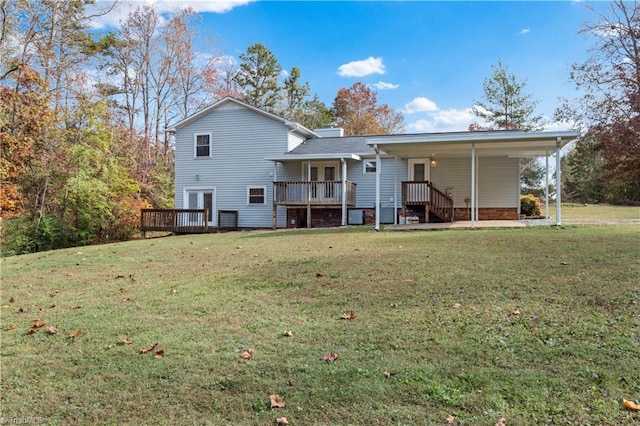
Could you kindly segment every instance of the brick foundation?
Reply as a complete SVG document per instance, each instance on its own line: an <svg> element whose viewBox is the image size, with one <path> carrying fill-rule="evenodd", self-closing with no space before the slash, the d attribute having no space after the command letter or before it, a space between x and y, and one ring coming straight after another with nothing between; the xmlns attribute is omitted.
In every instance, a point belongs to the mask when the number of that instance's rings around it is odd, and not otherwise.
<svg viewBox="0 0 640 426"><path fill-rule="evenodd" d="M478 220L518 220L518 215L517 208L478 208ZM466 221L470 220L470 209L464 208L454 208L454 220L459 221Z"/></svg>

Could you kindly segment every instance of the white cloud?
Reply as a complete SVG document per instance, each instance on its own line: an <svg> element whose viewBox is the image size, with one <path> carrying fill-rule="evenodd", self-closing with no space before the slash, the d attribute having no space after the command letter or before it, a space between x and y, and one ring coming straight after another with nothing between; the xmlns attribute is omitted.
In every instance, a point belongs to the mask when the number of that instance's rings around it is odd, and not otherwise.
<svg viewBox="0 0 640 426"><path fill-rule="evenodd" d="M374 87L379 90L387 90L392 89L396 89L400 86L397 84L390 83L379 81L381 82L374 83L373 86Z"/></svg>
<svg viewBox="0 0 640 426"><path fill-rule="evenodd" d="M130 12L143 5L150 5L154 6L159 14L171 13L178 9L190 8L197 12L202 12L225 13L237 7L246 5L257 0L188 0L158 1L146 0L142 1L134 0L120 0L110 12L105 15L96 17L92 19L93 28L119 27L122 21L124 21ZM87 7L87 14L90 15L100 11L106 10L113 5L114 0L98 0L95 4Z"/></svg>
<svg viewBox="0 0 640 426"><path fill-rule="evenodd" d="M425 97L417 97L405 105L404 113L412 114L418 112L432 112L438 110L437 104L433 101Z"/></svg>
<svg viewBox="0 0 640 426"><path fill-rule="evenodd" d="M530 33L530 29L529 28L525 28L521 30L520 33L521 34L525 35L526 34Z"/></svg>
<svg viewBox="0 0 640 426"><path fill-rule="evenodd" d="M470 124L478 121L477 117L472 114L470 109L459 110L455 109L441 110L428 112L428 117L416 121L407 125L407 130L414 132L446 132L467 131Z"/></svg>
<svg viewBox="0 0 640 426"><path fill-rule="evenodd" d="M383 58L379 57L375 58L371 56L364 60L354 61L341 65L338 69L338 75L345 77L362 77L373 74L385 74L385 66L383 63Z"/></svg>

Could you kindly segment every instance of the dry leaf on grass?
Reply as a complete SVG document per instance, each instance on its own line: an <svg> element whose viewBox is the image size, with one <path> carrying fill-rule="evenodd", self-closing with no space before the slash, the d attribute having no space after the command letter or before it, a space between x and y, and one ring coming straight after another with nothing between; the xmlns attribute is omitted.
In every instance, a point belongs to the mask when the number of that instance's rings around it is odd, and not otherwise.
<svg viewBox="0 0 640 426"><path fill-rule="evenodd" d="M343 312L341 315L341 319L348 320L354 319L356 318L356 314L352 311L348 311L350 312Z"/></svg>
<svg viewBox="0 0 640 426"><path fill-rule="evenodd" d="M79 337L83 333L81 329L78 329L78 330L69 334L68 337L73 338Z"/></svg>
<svg viewBox="0 0 640 426"><path fill-rule="evenodd" d="M455 422L455 417L452 415L448 415L446 419L446 423L449 424L454 424Z"/></svg>
<svg viewBox="0 0 640 426"><path fill-rule="evenodd" d="M156 351L154 355L155 360L156 359L160 359L164 355L164 351L165 350L161 349L157 351Z"/></svg>
<svg viewBox="0 0 640 426"><path fill-rule="evenodd" d="M320 273L316 273L315 275L317 279L318 278L324 277L324 274Z"/></svg>
<svg viewBox="0 0 640 426"><path fill-rule="evenodd" d="M517 308L516 308L512 311L512 315L516 316L521 314L521 311Z"/></svg>
<svg viewBox="0 0 640 426"><path fill-rule="evenodd" d="M241 354L241 358L249 360L250 359L253 357L254 351L251 347Z"/></svg>
<svg viewBox="0 0 640 426"><path fill-rule="evenodd" d="M48 328L47 332L52 335L57 333L59 331L57 327L53 326L52 326Z"/></svg>
<svg viewBox="0 0 640 426"><path fill-rule="evenodd" d="M142 354L144 354L154 350L158 345L158 343L157 342L150 345L146 348L141 349L140 352Z"/></svg>
<svg viewBox="0 0 640 426"><path fill-rule="evenodd" d="M635 403L635 402L624 399L623 400L623 404L628 410L635 411L640 411L640 404Z"/></svg>
<svg viewBox="0 0 640 426"><path fill-rule="evenodd" d="M506 426L506 419L503 417L502 419L501 417L495 425L496 426Z"/></svg>
<svg viewBox="0 0 640 426"><path fill-rule="evenodd" d="M283 336L288 337L294 336L293 335L292 331L288 330L283 333Z"/></svg>
<svg viewBox="0 0 640 426"><path fill-rule="evenodd" d="M460 309L462 305L459 303L455 303L453 306L454 309Z"/></svg>
<svg viewBox="0 0 640 426"><path fill-rule="evenodd" d="M124 345L128 345L133 343L132 339L127 339L129 338L125 339L124 339L120 341L120 344Z"/></svg>
<svg viewBox="0 0 640 426"><path fill-rule="evenodd" d="M275 419L277 424L285 425L289 425L289 423L286 417L280 417Z"/></svg>
<svg viewBox="0 0 640 426"><path fill-rule="evenodd" d="M286 405L285 401L280 399L279 395L275 394L271 394L273 395L270 395L271 408L284 408Z"/></svg>
<svg viewBox="0 0 640 426"><path fill-rule="evenodd" d="M336 361L339 357L340 356L336 353L331 353L324 355L323 360L329 363Z"/></svg>
<svg viewBox="0 0 640 426"><path fill-rule="evenodd" d="M6 330L12 330L16 328L16 325L13 323L9 323L8 325L7 323Z"/></svg>
<svg viewBox="0 0 640 426"><path fill-rule="evenodd" d="M388 378L398 373L387 371L386 370L383 374L384 376Z"/></svg>
<svg viewBox="0 0 640 426"><path fill-rule="evenodd" d="M36 332L36 331L41 328L46 324L43 322L38 318L37 318L32 321L32 325L27 331L28 334L32 334Z"/></svg>

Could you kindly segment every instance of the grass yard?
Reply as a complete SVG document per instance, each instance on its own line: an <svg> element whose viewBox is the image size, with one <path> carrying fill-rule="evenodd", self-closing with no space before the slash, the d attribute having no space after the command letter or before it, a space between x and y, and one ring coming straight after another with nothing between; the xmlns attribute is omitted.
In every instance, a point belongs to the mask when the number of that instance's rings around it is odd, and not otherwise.
<svg viewBox="0 0 640 426"><path fill-rule="evenodd" d="M174 237L40 253L2 259L1 416L7 419L33 419L48 424L157 424L276 425L276 418L286 417L290 425L494 425L502 419L505 425L640 425L640 414L623 408L622 399L640 400L640 224L612 226L575 226L465 231L375 233L368 229L234 233ZM272 393L286 402L285 408L269 408ZM327 363L322 357L335 352L339 358ZM354 311L355 319L340 319L343 313ZM241 357L249 348L254 350L251 359ZM157 342L158 346L146 353L139 352Z"/></svg>
<svg viewBox="0 0 640 426"><path fill-rule="evenodd" d="M626 220L633 219L640 220L640 206L622 206L603 204L595 204L585 205L571 203L567 204L562 204L562 210L561 214L563 219L580 219L584 220L597 219L608 220L621 219ZM550 203L550 215L555 217L555 203ZM541 207L544 209L544 205Z"/></svg>

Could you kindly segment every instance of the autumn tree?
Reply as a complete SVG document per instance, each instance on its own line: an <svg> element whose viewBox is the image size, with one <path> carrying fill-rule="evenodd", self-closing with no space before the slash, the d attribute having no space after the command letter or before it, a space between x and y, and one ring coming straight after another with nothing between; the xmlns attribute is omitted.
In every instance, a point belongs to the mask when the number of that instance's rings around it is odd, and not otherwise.
<svg viewBox="0 0 640 426"><path fill-rule="evenodd" d="M607 184L607 200L613 202L640 202L640 30L640 5L636 2L628 2L616 0L609 3L605 12L597 15L595 21L584 24L579 32L595 40L589 56L585 62L573 64L570 79L583 94L579 99L565 100L556 111L556 119L571 121L579 128L588 130L588 134L596 141L595 147L599 152L603 160L603 178Z"/></svg>
<svg viewBox="0 0 640 426"><path fill-rule="evenodd" d="M363 135L372 135L398 133L404 132L404 117L386 104L378 105L377 92L358 80L349 88L341 88L337 93L332 109L336 125L343 128L346 136Z"/></svg>
<svg viewBox="0 0 640 426"><path fill-rule="evenodd" d="M496 65L492 65L492 76L484 80L483 84L484 96L482 100L475 102L472 111L475 116L484 120L488 125L476 125L481 130L512 130L533 131L542 130L542 116L535 114L535 109L538 103L531 95L524 92L526 85L526 80L519 81L514 75L509 73L507 68L500 60Z"/></svg>
<svg viewBox="0 0 640 426"><path fill-rule="evenodd" d="M563 186L566 193L567 199L582 203L597 203L605 201L605 182L603 178L603 159L597 142L592 135L587 134L575 143L571 149L563 159L564 161L562 172Z"/></svg>
<svg viewBox="0 0 640 426"><path fill-rule="evenodd" d="M244 93L244 101L251 105L269 112L276 112L278 102L280 94L279 78L282 71L282 68L274 54L264 45L260 43L255 43L247 48L246 52L240 55L240 67L234 78L239 87L241 87Z"/></svg>

